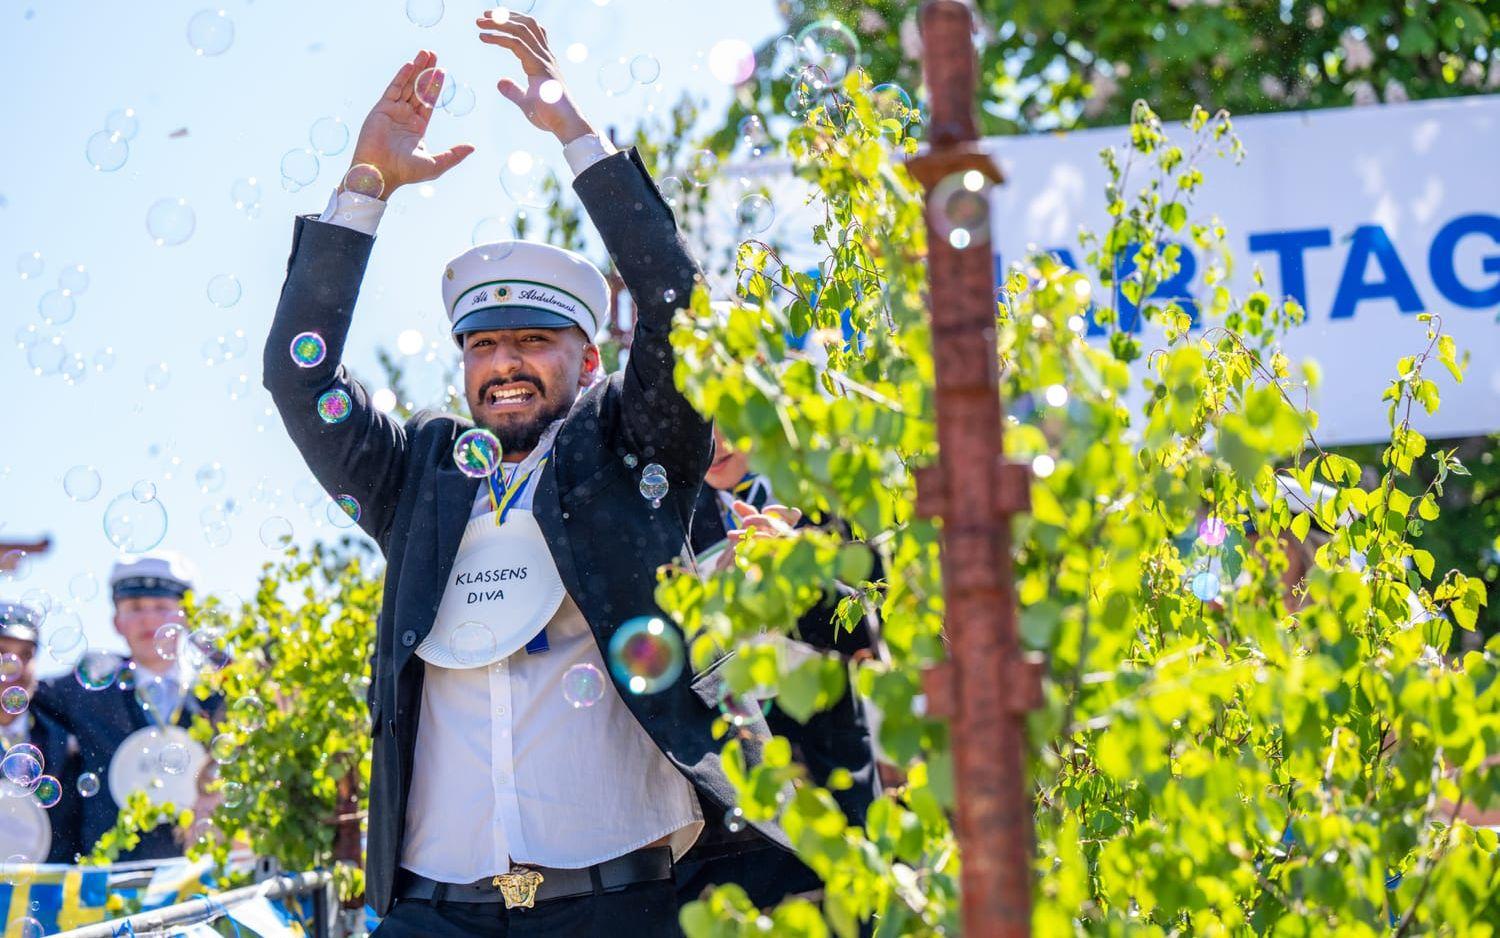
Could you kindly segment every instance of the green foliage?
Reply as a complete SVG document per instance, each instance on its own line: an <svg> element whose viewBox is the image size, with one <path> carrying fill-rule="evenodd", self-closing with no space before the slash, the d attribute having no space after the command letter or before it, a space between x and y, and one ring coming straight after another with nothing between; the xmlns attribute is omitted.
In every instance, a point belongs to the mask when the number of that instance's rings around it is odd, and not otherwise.
<svg viewBox="0 0 1500 938"><path fill-rule="evenodd" d="M120 856L139 845L141 832L152 830L163 824L172 825L176 830L185 834L194 817L190 810L182 810L171 804L154 805L145 792L137 791L129 794L119 811L115 825L100 836L84 862L91 865L106 865L114 863Z"/></svg>
<svg viewBox="0 0 1500 938"><path fill-rule="evenodd" d="M1500 10L1495 5L1457 0L1322 0L1146 0L1142 2L977 0L980 106L986 134L1126 123L1133 100L1150 99L1168 117L1185 118L1196 104L1210 102L1241 114L1469 94L1500 88L1500 68L1492 64L1494 37L1500 26ZM780 7L790 37L821 18L837 18L856 33L864 53L860 63L878 80L899 82L915 95L921 83L916 19L919 0L782 0ZM793 82L787 54L770 41L758 51L757 81L743 85L718 141L732 144L735 124L744 113L782 114Z"/></svg>
<svg viewBox="0 0 1500 938"><path fill-rule="evenodd" d="M1317 416L1299 403L1301 382L1315 373L1280 352L1280 336L1303 312L1258 290L1232 297L1223 229L1193 203L1206 160L1240 152L1227 116L1195 111L1175 141L1149 108L1136 104L1127 146L1108 151L1110 230L1084 238L1090 277L1036 256L1002 283L994 326L1009 456L1033 466L1032 512L1016 522L1016 571L1023 643L1047 656L1046 704L1030 720L1037 842L1036 933L1342 932L1482 932L1500 898L1495 834L1463 823L1464 806L1500 806L1500 683L1495 682L1500 640L1455 660L1443 656L1453 629L1471 629L1487 598L1481 582L1416 544L1417 531L1442 511L1435 491L1404 491L1427 446L1409 422L1413 407L1437 406L1430 369L1462 365L1435 321L1421 322L1389 388L1391 442L1368 467L1316 443ZM695 665L734 648L728 679L736 692L792 690L802 713L836 698L837 686L794 674L768 641L827 587L847 586L839 618L878 624L877 655L853 668L849 683L881 709L880 746L906 780L877 801L863 829L849 827L827 791L810 783L783 740L767 743L765 763L748 770L730 725L723 757L747 818L778 817L827 888L818 913L802 901L765 912L730 886L687 908L682 920L690 936L855 934L856 922L875 915L878 935L956 933L959 853L950 822L954 793L947 726L924 712L920 673L945 655L937 527L916 516L911 469L936 459L921 198L867 102L867 81L857 73L790 135L789 151L824 214L812 237L822 258L817 279L802 275L757 241L740 246L739 302L724 314L700 291L674 331L679 384L768 475L785 502L848 520L856 540L847 546L811 528L790 538L745 540L731 569L707 578L667 573L657 598L689 631ZM1081 338L1094 282L1112 285L1121 253L1134 244L1138 259L1121 290L1140 298L1146 331L1129 335L1106 306L1094 311L1111 335L1097 346ZM1199 325L1152 290L1178 270L1170 239L1186 235L1212 257ZM828 360L822 367L787 346L786 333L811 327ZM1220 593L1200 600L1188 585L1216 559L1222 566ZM1218 547L1194 537L1200 520L1222 519L1231 535ZM1465 467L1445 453L1442 485L1459 488ZM846 308L859 340L846 343L836 327ZM1282 577L1303 556L1309 569L1289 587ZM879 554L881 579L870 582L869 553Z"/></svg>
<svg viewBox="0 0 1500 938"><path fill-rule="evenodd" d="M255 598L239 610L222 608L212 599L188 609L194 627L220 630L233 659L225 668L202 676L202 693L222 693L225 703L223 721L197 720L190 732L216 756L217 778L207 786L217 802L207 825L195 825L191 853L210 853L222 864L231 846L245 843L259 855L276 857L285 870L307 870L332 866L336 820L352 807L351 819L357 824L365 807L369 773L370 726L365 696L381 588L381 579L369 576L353 553L316 546L308 557L290 549L285 560L265 569ZM362 876L338 869L345 896L362 893Z"/></svg>

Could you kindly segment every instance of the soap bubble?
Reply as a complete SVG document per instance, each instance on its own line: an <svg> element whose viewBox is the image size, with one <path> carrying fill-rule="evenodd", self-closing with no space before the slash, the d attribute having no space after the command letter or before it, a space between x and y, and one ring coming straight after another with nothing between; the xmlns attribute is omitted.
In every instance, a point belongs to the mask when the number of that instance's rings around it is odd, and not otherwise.
<svg viewBox="0 0 1500 938"><path fill-rule="evenodd" d="M126 137L118 132L98 131L90 136L86 142L85 151L86 160L96 171L111 172L119 169L128 161L129 147Z"/></svg>
<svg viewBox="0 0 1500 938"><path fill-rule="evenodd" d="M418 27L427 28L435 26L444 16L445 8L443 0L407 0L406 7L406 15L409 21Z"/></svg>
<svg viewBox="0 0 1500 938"><path fill-rule="evenodd" d="M494 659L496 648L496 640L492 630L481 622L469 621L459 625L452 633L449 644L455 658L461 666L472 667L487 664Z"/></svg>
<svg viewBox="0 0 1500 938"><path fill-rule="evenodd" d="M1190 585L1191 593L1203 603L1214 601L1220 595L1221 583L1219 576L1212 572L1204 570L1193 576Z"/></svg>
<svg viewBox="0 0 1500 938"><path fill-rule="evenodd" d="M101 488L101 479L98 471L94 466L78 465L68 469L63 478L64 491L70 499L76 502L86 502L97 496Z"/></svg>
<svg viewBox="0 0 1500 938"><path fill-rule="evenodd" d="M423 70L416 78L413 88L414 94L420 102L430 108L434 108L440 106L450 99L453 92L445 69L434 66Z"/></svg>
<svg viewBox="0 0 1500 938"><path fill-rule="evenodd" d="M245 795L245 788L243 784L232 780L227 780L220 785L221 800L223 805L228 808L238 807L243 802Z"/></svg>
<svg viewBox="0 0 1500 938"><path fill-rule="evenodd" d="M879 120L895 120L901 127L905 127L910 123L912 116L912 103L909 95L901 86L893 83L884 83L873 87L871 94L872 104Z"/></svg>
<svg viewBox="0 0 1500 938"><path fill-rule="evenodd" d="M155 484L147 480L139 480L133 485L131 494L137 501L144 502L151 501L157 497L157 492Z"/></svg>
<svg viewBox="0 0 1500 938"><path fill-rule="evenodd" d="M164 538L168 523L167 513L161 502L154 498L144 502L137 499L129 492L114 498L106 507L103 517L103 528L107 538L117 549L129 553L141 553L156 547Z"/></svg>
<svg viewBox="0 0 1500 938"><path fill-rule="evenodd" d="M484 478L493 473L500 464L502 457L501 445L492 432L482 428L474 428L464 432L457 438L453 450L453 456L455 464L463 474L473 478Z"/></svg>
<svg viewBox="0 0 1500 938"><path fill-rule="evenodd" d="M238 743L234 736L226 733L222 733L215 736L210 742L209 751L210 755L215 762L221 765L234 761L238 754Z"/></svg>
<svg viewBox="0 0 1500 938"><path fill-rule="evenodd" d="M78 263L68 263L59 271L58 280L58 287L70 293L75 297L85 292L91 281L85 265Z"/></svg>
<svg viewBox="0 0 1500 938"><path fill-rule="evenodd" d="M473 111L477 103L477 96L472 86L466 82L454 82L450 92L443 96L442 106L452 117L462 117Z"/></svg>
<svg viewBox="0 0 1500 938"><path fill-rule="evenodd" d="M153 365L148 366L144 373L144 381L147 390L153 392L164 388L170 383L171 373L169 366L163 362L159 362Z"/></svg>
<svg viewBox="0 0 1500 938"><path fill-rule="evenodd" d="M311 184L317 177L320 171L320 163L317 153L309 148L298 148L286 151L281 160L280 169L282 177L300 187Z"/></svg>
<svg viewBox="0 0 1500 938"><path fill-rule="evenodd" d="M935 232L954 248L961 249L988 242L990 235L990 207L986 178L977 169L948 175L934 186L929 197L929 216Z"/></svg>
<svg viewBox="0 0 1500 938"><path fill-rule="evenodd" d="M153 640L153 645L156 652L163 660L171 661L177 658L182 641L186 633L186 627L178 622L170 621L157 628Z"/></svg>
<svg viewBox="0 0 1500 938"><path fill-rule="evenodd" d="M634 82L628 60L622 57L617 57L605 61L598 69L597 78L598 85L607 95L614 96L622 94L629 90Z"/></svg>
<svg viewBox="0 0 1500 938"><path fill-rule="evenodd" d="M40 276L44 269L44 258L38 250L18 256L17 269L20 279L25 280L35 279Z"/></svg>
<svg viewBox="0 0 1500 938"><path fill-rule="evenodd" d="M1217 546L1223 543L1227 536L1228 531L1226 523L1221 519L1210 516L1200 523L1198 530L1199 537L1206 546Z"/></svg>
<svg viewBox="0 0 1500 938"><path fill-rule="evenodd" d="M543 82L538 91L538 98L545 103L555 103L560 101L564 94L564 88L561 82L551 79Z"/></svg>
<svg viewBox="0 0 1500 938"><path fill-rule="evenodd" d="M232 185L230 191L230 196L236 210L251 212L258 210L261 201L262 191L257 179L253 177L237 179Z"/></svg>
<svg viewBox="0 0 1500 938"><path fill-rule="evenodd" d="M43 760L40 750L32 744L19 744L6 750L4 757L0 759L0 777L29 793L35 786L43 771Z"/></svg>
<svg viewBox="0 0 1500 938"><path fill-rule="evenodd" d="M234 38L234 24L224 10L203 10L194 15L188 22L187 34L190 45L198 56L212 56L222 54L231 46Z"/></svg>
<svg viewBox="0 0 1500 938"><path fill-rule="evenodd" d="M664 470L660 465L652 463L647 465L643 471L639 486L640 493L645 498L650 501L653 508L659 508L662 500L669 491L669 483Z"/></svg>
<svg viewBox="0 0 1500 938"><path fill-rule="evenodd" d="M525 207L544 208L548 205L543 189L544 168L542 162L526 150L516 150L509 154L499 176L499 180L503 190L517 205Z"/></svg>
<svg viewBox="0 0 1500 938"><path fill-rule="evenodd" d="M860 51L860 44L853 32L845 25L833 19L823 19L804 27L797 37L797 47L799 58L804 64L818 67L835 83L840 82L857 63Z"/></svg>
<svg viewBox="0 0 1500 938"><path fill-rule="evenodd" d="M18 715L24 712L29 705L30 696L25 687L17 684L11 684L0 690L0 710L9 715Z"/></svg>
<svg viewBox="0 0 1500 938"><path fill-rule="evenodd" d="M338 494L329 505L327 511L328 520L337 528L348 528L357 523L361 515L361 508L356 498L348 494Z"/></svg>
<svg viewBox="0 0 1500 938"><path fill-rule="evenodd" d="M36 375L53 374L60 370L68 352L60 343L60 338L55 336L50 341L39 341L27 350L27 362Z"/></svg>
<svg viewBox="0 0 1500 938"><path fill-rule="evenodd" d="M179 743L170 743L162 748L158 755L158 764L163 771L170 775L180 775L185 773L190 766L191 757L187 749Z"/></svg>
<svg viewBox="0 0 1500 938"><path fill-rule="evenodd" d="M747 146L751 158L762 156L770 146L771 140L762 118L757 115L748 115L740 120L737 127L738 138Z"/></svg>
<svg viewBox="0 0 1500 938"><path fill-rule="evenodd" d="M38 313L45 324L52 325L63 324L72 320L76 311L76 304L70 291L58 289L49 291L41 296L38 302Z"/></svg>
<svg viewBox="0 0 1500 938"><path fill-rule="evenodd" d="M719 166L718 156L710 150L702 150L693 154L689 159L687 171L689 176L693 183L699 186L706 186L718 172Z"/></svg>
<svg viewBox="0 0 1500 938"><path fill-rule="evenodd" d="M217 274L209 281L207 287L207 296L214 305L221 308L228 308L234 306L242 297L242 285L236 276L232 274Z"/></svg>
<svg viewBox="0 0 1500 938"><path fill-rule="evenodd" d="M661 71L661 64L654 56L642 53L635 56L630 60L629 71L632 78L640 84L650 84L656 81Z"/></svg>
<svg viewBox="0 0 1500 938"><path fill-rule="evenodd" d="M373 164L359 163L351 167L344 177L343 186L344 190L373 198L380 198L384 191L385 183L381 171Z"/></svg>
<svg viewBox="0 0 1500 938"><path fill-rule="evenodd" d="M60 783L55 777L48 775L42 775L37 779L37 783L32 793L41 807L49 809L57 805L61 801L62 789ZM41 935L41 931L35 934Z"/></svg>
<svg viewBox="0 0 1500 938"><path fill-rule="evenodd" d="M581 663L568 668L562 679L563 696L575 709L591 707L601 699L604 693L604 677L597 667L590 663Z"/></svg>
<svg viewBox="0 0 1500 938"><path fill-rule="evenodd" d="M724 817L724 823L726 830L732 833L737 833L743 830L746 826L746 822L743 810L740 807L736 806L727 811Z"/></svg>
<svg viewBox="0 0 1500 938"><path fill-rule="evenodd" d="M347 147L350 135L349 127L340 118L329 116L318 118L311 126L309 132L309 141L312 148L319 156L329 156L339 154Z"/></svg>
<svg viewBox="0 0 1500 938"><path fill-rule="evenodd" d="M16 920L17 938L42 938L45 934L45 928L37 918L30 916L25 916ZM24 862L26 857L22 857L18 862Z"/></svg>
<svg viewBox="0 0 1500 938"><path fill-rule="evenodd" d="M264 520L259 529L259 536L262 543L269 549L278 550L284 549L291 544L293 537L293 531L291 523L286 518L279 516L273 516Z"/></svg>
<svg viewBox="0 0 1500 938"><path fill-rule="evenodd" d="M24 666L19 656L13 653L7 652L0 655L0 682L7 682L14 681L20 674Z"/></svg>
<svg viewBox="0 0 1500 938"><path fill-rule="evenodd" d="M315 332L304 332L294 337L290 346L290 352L294 361L301 367L314 367L322 363L326 355L326 344L321 336Z"/></svg>
<svg viewBox="0 0 1500 938"><path fill-rule="evenodd" d="M720 703L719 707L723 716L732 726L741 727L751 724L764 714L766 705L762 705L758 700L747 695L731 695L726 696Z"/></svg>
<svg viewBox="0 0 1500 938"><path fill-rule="evenodd" d="M741 232L746 235L761 234L770 228L775 219L775 209L770 199L759 193L753 193L746 196L740 201L736 215Z"/></svg>
<svg viewBox="0 0 1500 938"><path fill-rule="evenodd" d="M710 74L722 84L737 85L749 79L755 73L755 56L753 48L741 39L726 39L715 43L710 49L708 55L708 63Z"/></svg>
<svg viewBox="0 0 1500 938"><path fill-rule="evenodd" d="M199 467L194 476L195 482L200 492L206 494L215 493L222 489L227 477L221 464L217 461Z"/></svg>
<svg viewBox="0 0 1500 938"><path fill-rule="evenodd" d="M184 198L163 198L152 204L148 210L146 223L148 232L156 246L175 246L183 243L190 238L195 229L195 214Z"/></svg>
<svg viewBox="0 0 1500 938"><path fill-rule="evenodd" d="M98 579L91 572L83 571L70 578L69 585L69 594L72 599L78 602L87 602L92 600L97 596L99 587Z"/></svg>
<svg viewBox="0 0 1500 938"><path fill-rule="evenodd" d="M105 130L109 132L118 134L128 141L135 138L139 129L139 123L137 112L132 108L127 107L113 111L106 117Z"/></svg>
<svg viewBox="0 0 1500 938"><path fill-rule="evenodd" d="M229 719L237 725L250 732L257 731L265 725L266 715L266 709L264 703L257 697L253 695L248 695L238 699L229 709Z"/></svg>
<svg viewBox="0 0 1500 938"><path fill-rule="evenodd" d="M317 399L316 406L318 414L325 423L332 424L340 423L347 419L352 409L352 403L348 394L340 389L334 389L324 393Z"/></svg>
<svg viewBox="0 0 1500 938"><path fill-rule="evenodd" d="M615 680L637 694L655 693L671 685L682 672L684 661L682 642L677 630L659 617L638 616L625 622L612 636L608 647L610 668Z"/></svg>
<svg viewBox="0 0 1500 938"><path fill-rule="evenodd" d="M71 610L61 609L49 612L46 645L49 655L55 659L73 665L72 655L83 653L86 647L86 641L78 615Z"/></svg>
<svg viewBox="0 0 1500 938"><path fill-rule="evenodd" d="M92 772L83 772L77 780L77 789L80 796L86 798L91 798L98 794L101 789L101 784L98 775Z"/></svg>
<svg viewBox="0 0 1500 938"><path fill-rule="evenodd" d="M117 656L100 650L89 650L82 655L74 669L75 680L87 691L101 691L113 685L118 677L122 662Z"/></svg>
<svg viewBox="0 0 1500 938"><path fill-rule="evenodd" d="M403 355L417 355L424 347L424 338L421 332L415 329L406 329L399 334L397 340L397 348Z"/></svg>

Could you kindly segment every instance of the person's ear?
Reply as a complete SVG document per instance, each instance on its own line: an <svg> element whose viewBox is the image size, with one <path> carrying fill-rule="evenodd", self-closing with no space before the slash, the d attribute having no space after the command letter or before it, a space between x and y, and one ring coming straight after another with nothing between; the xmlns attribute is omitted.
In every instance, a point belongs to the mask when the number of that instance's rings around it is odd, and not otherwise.
<svg viewBox="0 0 1500 938"><path fill-rule="evenodd" d="M601 355L598 346L590 342L584 349L583 361L579 381L579 388L587 389L593 384L596 374L601 366Z"/></svg>

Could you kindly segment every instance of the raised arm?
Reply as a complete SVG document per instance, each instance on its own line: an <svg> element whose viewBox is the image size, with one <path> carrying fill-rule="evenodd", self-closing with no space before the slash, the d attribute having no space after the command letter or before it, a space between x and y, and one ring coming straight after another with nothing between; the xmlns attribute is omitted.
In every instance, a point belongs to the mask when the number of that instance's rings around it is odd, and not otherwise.
<svg viewBox="0 0 1500 938"><path fill-rule="evenodd" d="M570 150L569 159L578 173L574 187L631 294L637 313L631 352L622 380L622 417L628 445L646 461L662 464L675 491L696 490L707 468L713 443L708 423L696 413L674 384L674 356L668 339L675 309L687 304L701 274L679 234L673 214L634 150L617 153L606 142L585 147L599 133L581 114L567 90L544 28L529 16L509 11L491 11L477 19L481 40L513 52L525 73L526 87L507 79L498 82L498 91L519 108L535 126L553 135ZM595 157L581 156L591 148Z"/></svg>
<svg viewBox="0 0 1500 938"><path fill-rule="evenodd" d="M442 79L433 54L424 50L400 68L362 126L349 173L322 221L307 215L296 219L286 278L264 352L263 383L271 393L291 437L317 479L331 495L351 495L359 504L359 525L384 546L406 471L407 440L402 425L375 409L365 389L349 375L341 362L354 307L374 240L374 228L385 200L401 185L437 178L474 150L466 144L441 153L429 153L422 141Z"/></svg>

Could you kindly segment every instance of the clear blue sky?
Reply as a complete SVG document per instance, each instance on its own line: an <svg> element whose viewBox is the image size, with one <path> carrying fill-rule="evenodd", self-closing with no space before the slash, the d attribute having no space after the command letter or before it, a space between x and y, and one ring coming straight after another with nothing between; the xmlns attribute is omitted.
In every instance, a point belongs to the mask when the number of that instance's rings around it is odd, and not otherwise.
<svg viewBox="0 0 1500 938"><path fill-rule="evenodd" d="M438 273L447 259L468 247L476 221L515 212L496 179L509 152L524 148L565 171L557 145L529 126L493 88L500 76L521 77L505 53L474 38L473 19L486 4L448 0L442 20L430 29L412 25L403 0L356 5L278 0L230 0L221 7L235 26L232 45L219 56L196 56L188 40L188 23L206 4L169 0L127 5L71 0L7 0L0 7L0 65L9 94L0 159L0 383L5 446L0 455L0 540L51 537L54 547L19 580L0 581L0 596L12 599L39 588L78 613L91 646L123 649L111 627L105 577L116 554L101 524L108 501L143 479L155 484L170 521L163 545L191 555L207 590L249 592L261 564L273 556L258 534L267 518L284 517L300 543L337 534L325 517L325 500L288 441L260 383L260 352L284 273L294 213L318 212L347 166L349 151L323 158L317 180L295 195L280 185L282 154L309 145L309 129L321 117L341 117L352 135L398 65L425 46L476 92L477 106L462 118L438 112L427 140L435 149L470 141L479 151L429 192L402 190L386 215L355 320L347 361L366 380L378 379L374 347L394 348L403 329L444 343ZM559 49L578 42L588 49L583 63L563 62L576 95L595 124L629 127L650 107L665 108L687 89L722 107L728 92L709 75L705 55L714 42L735 37L756 45L779 28L771 0L712 5L674 0L540 0L535 9ZM91 361L87 377L72 385L56 374L35 376L12 336L30 324L59 335L66 350ZM140 125L122 169L98 173L85 160L86 143L114 110L134 107ZM185 198L197 218L193 235L180 246L155 247L146 231L147 210L164 197ZM84 264L90 281L67 324L44 327L37 303L70 264ZM642 53L660 60L660 78L615 97L604 94L596 78L601 64ZM97 466L104 485L96 498L75 503L63 492L63 473L79 463ZM210 546L199 514L227 497L237 504L227 545ZM263 196L258 218L236 210L229 195L235 180L255 176ZM209 302L206 285L220 273L239 278L243 298L226 310ZM414 398L436 396L438 367L411 357ZM224 486L204 495L193 479L200 466L221 463ZM87 572L98 578L98 595L88 602L70 599L71 581ZM15 262L35 250L44 258L40 277L21 280ZM171 370L166 386L149 391L146 373L160 362ZM113 366L99 374L92 360L105 347L113 350ZM220 336L233 358L205 365ZM60 667L43 655L44 674Z"/></svg>

